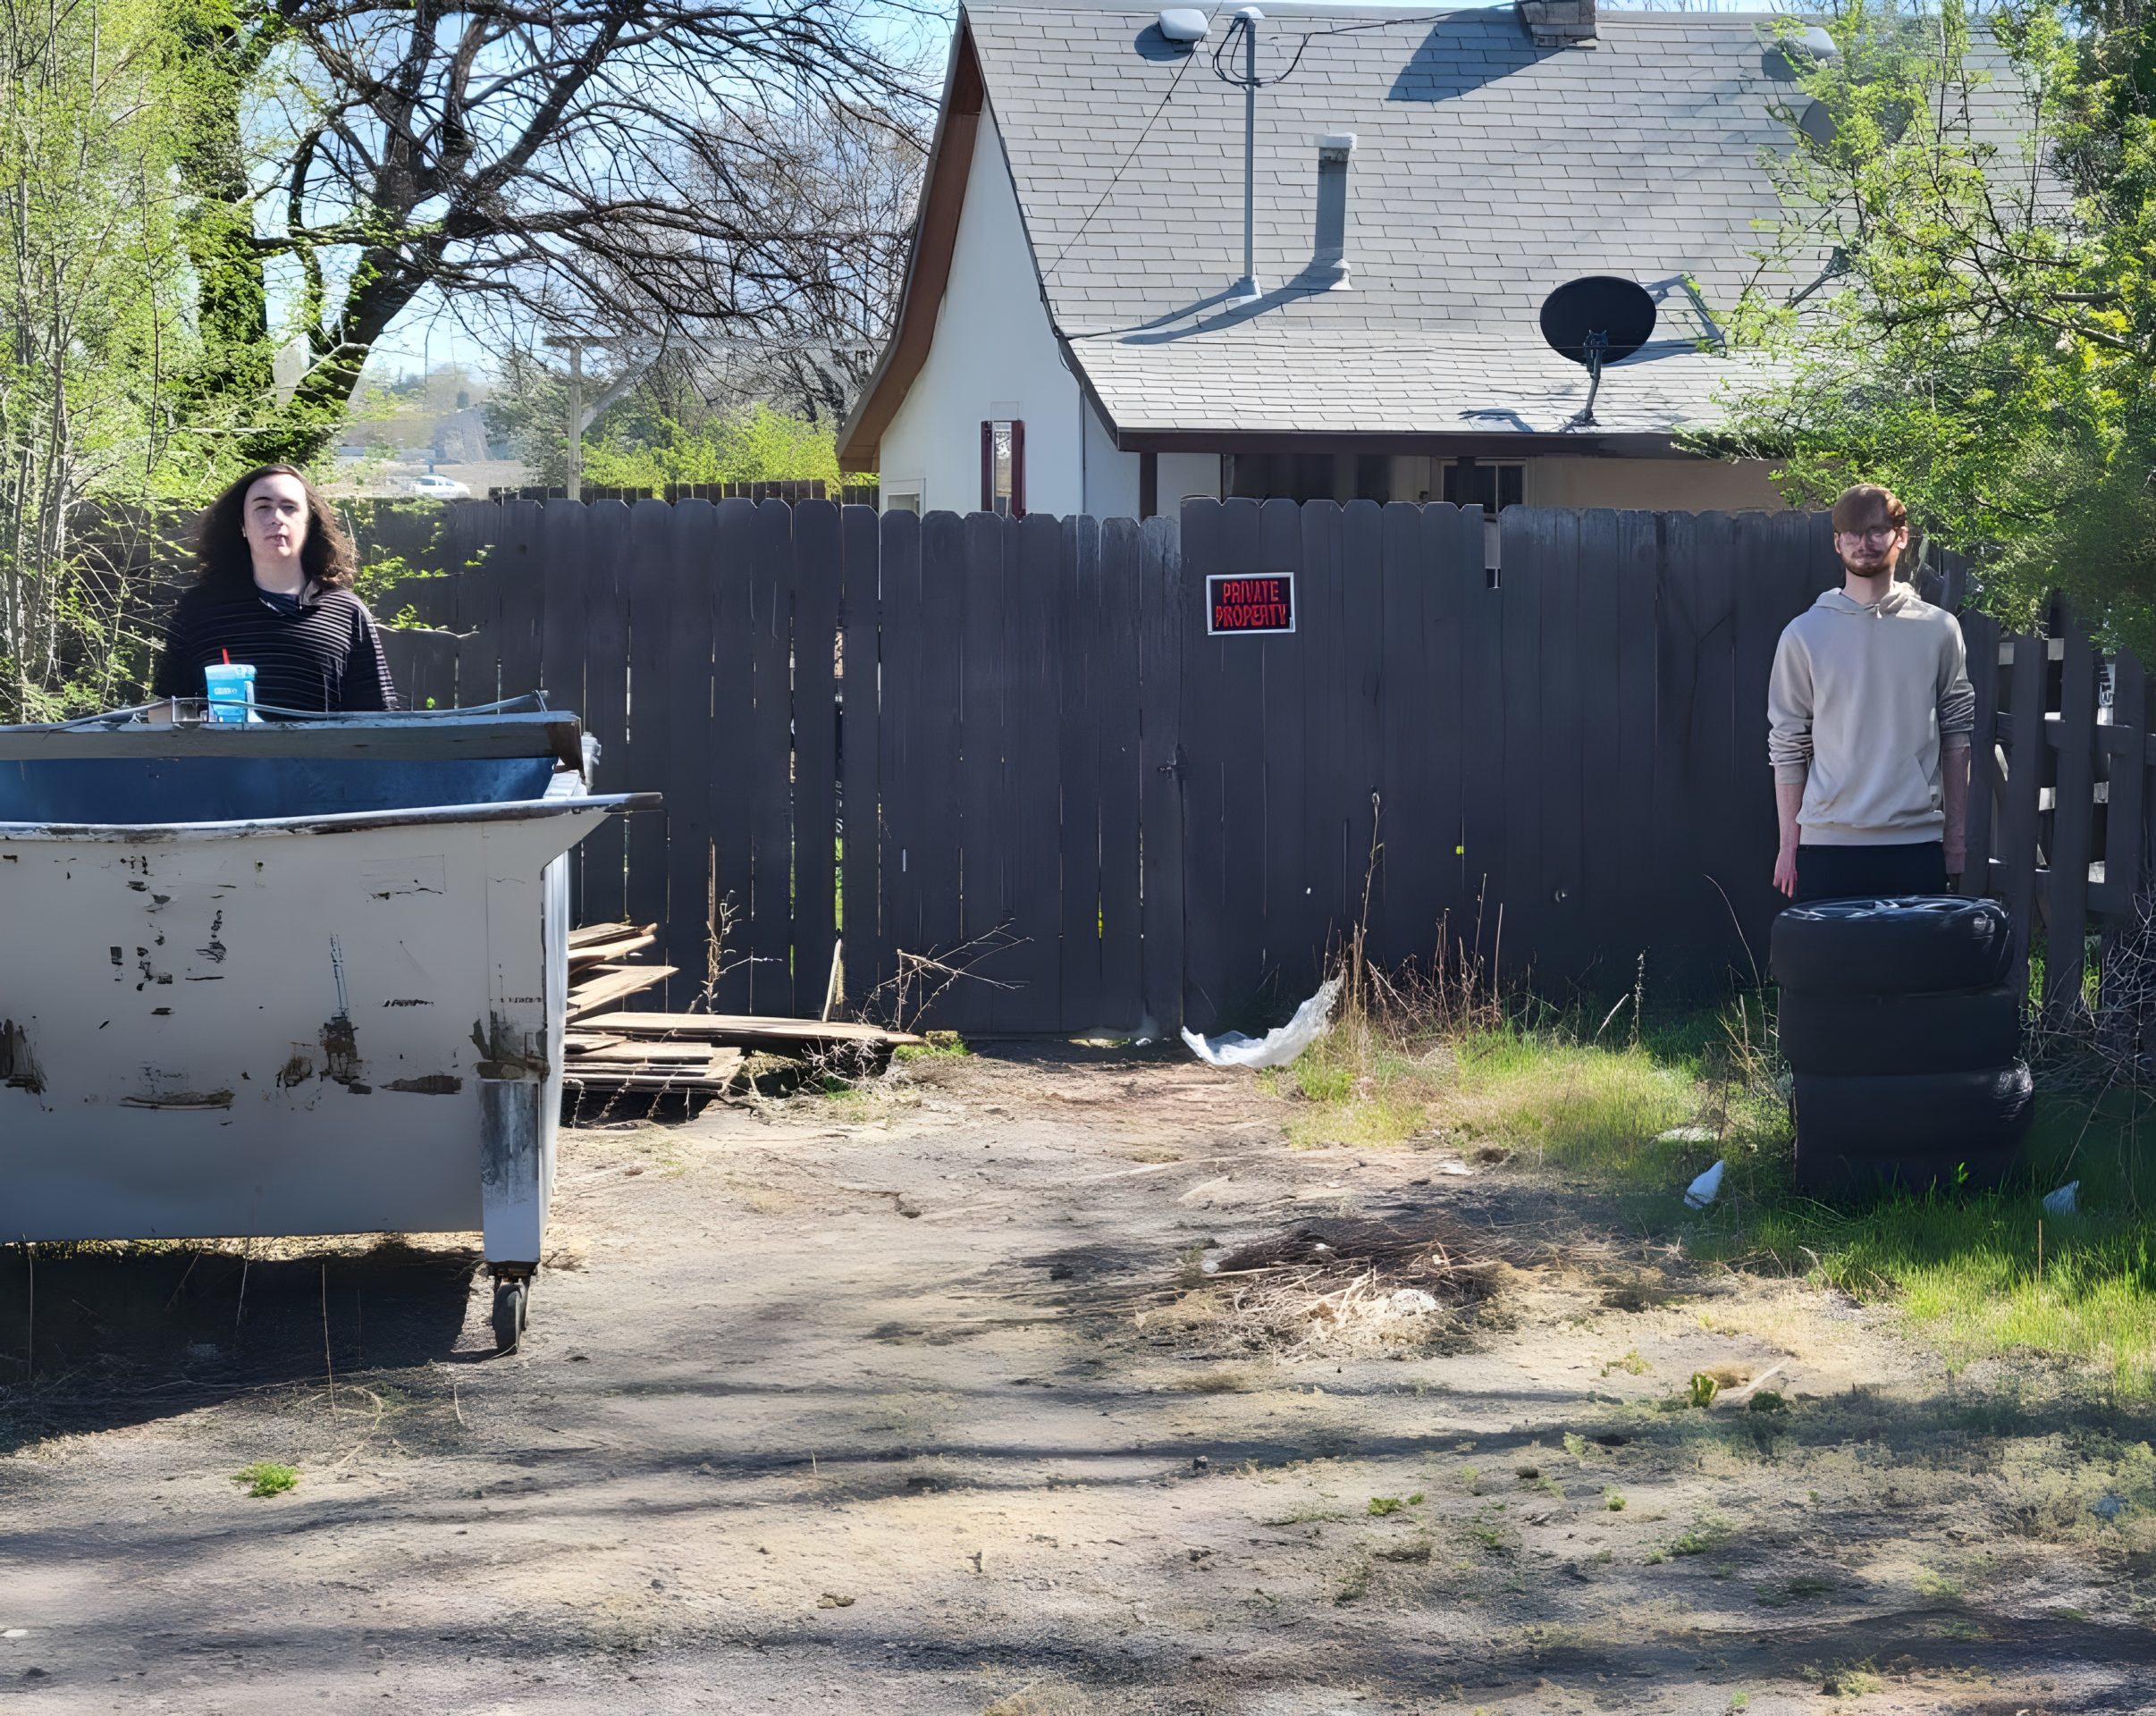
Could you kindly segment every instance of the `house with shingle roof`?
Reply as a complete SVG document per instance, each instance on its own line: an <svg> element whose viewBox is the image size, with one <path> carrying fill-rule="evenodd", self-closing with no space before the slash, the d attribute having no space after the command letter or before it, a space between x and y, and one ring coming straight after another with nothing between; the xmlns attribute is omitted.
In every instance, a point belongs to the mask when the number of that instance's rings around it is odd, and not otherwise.
<svg viewBox="0 0 2156 1716"><path fill-rule="evenodd" d="M1707 424L1739 359L1723 350L1717 320L1759 273L1779 206L1766 161L1790 143L1796 74L1764 14L1600 12L1592 0L1526 0L1489 9L1415 11L1263 2L1261 20L1059 0L966 0L960 12L901 309L888 350L839 437L843 466L880 471L886 506L1148 517L1194 494L1711 509L1781 505L1761 464L1702 459L1678 444L1684 426ZM1588 374L1544 343L1537 316L1554 288L1595 273L1631 279L1656 300L1655 335L1637 355L1608 367L1587 425ZM1251 273L1245 276L1245 114L1251 123ZM1781 263L1790 290L1821 275L1822 257ZM1259 90L1242 85L1254 27Z"/></svg>

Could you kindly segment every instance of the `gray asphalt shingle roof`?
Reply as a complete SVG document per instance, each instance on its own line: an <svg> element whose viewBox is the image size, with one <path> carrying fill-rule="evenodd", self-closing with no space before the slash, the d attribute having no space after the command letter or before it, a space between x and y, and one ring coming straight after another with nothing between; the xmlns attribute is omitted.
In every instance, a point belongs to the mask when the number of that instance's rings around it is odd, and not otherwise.
<svg viewBox="0 0 2156 1716"><path fill-rule="evenodd" d="M1444 13L1266 4L1259 74L1275 75L1302 48L1294 74L1259 96L1256 268L1269 295L1252 309L1229 308L1219 297L1242 271L1242 95L1211 70L1232 7L1215 8L1212 38L1186 56L1161 40L1152 9L981 3L965 9L1053 315L1119 429L1450 433L1559 429L1586 398L1585 373L1543 345L1536 315L1550 290L1582 273L1621 273L1649 285L1693 276L1711 309L1725 313L1757 270L1779 206L1762 159L1790 136L1773 107L1796 97L1762 15L1602 13L1597 46L1537 50L1511 6ZM1607 433L1659 432L1706 416L1731 361L1697 351L1701 320L1680 290L1664 298L1655 347L1607 374L1596 412ZM1353 131L1347 240L1352 289L1318 291L1293 284L1312 254L1318 134ZM1980 88L1978 107L1999 108L2004 94Z"/></svg>

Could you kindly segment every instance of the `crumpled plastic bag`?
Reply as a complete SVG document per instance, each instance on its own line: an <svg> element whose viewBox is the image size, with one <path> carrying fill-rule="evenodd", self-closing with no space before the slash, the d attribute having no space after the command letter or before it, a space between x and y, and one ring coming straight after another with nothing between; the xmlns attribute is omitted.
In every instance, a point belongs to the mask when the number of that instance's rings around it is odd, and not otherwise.
<svg viewBox="0 0 2156 1716"><path fill-rule="evenodd" d="M1338 978L1326 980L1315 994L1303 1002L1286 1023L1257 1039L1235 1030L1208 1039L1185 1028L1181 1033L1183 1040L1198 1058L1211 1065L1255 1069L1284 1066L1292 1063L1328 1027L1340 989Z"/></svg>
<svg viewBox="0 0 2156 1716"><path fill-rule="evenodd" d="M2042 1207L2047 1213L2056 1216L2068 1216L2077 1214L2077 1192L2079 1182L2077 1179L2058 1188L2042 1199Z"/></svg>
<svg viewBox="0 0 2156 1716"><path fill-rule="evenodd" d="M1692 1182L1684 1194L1684 1200L1689 1208L1704 1209L1718 1197L1726 1163L1719 1160Z"/></svg>

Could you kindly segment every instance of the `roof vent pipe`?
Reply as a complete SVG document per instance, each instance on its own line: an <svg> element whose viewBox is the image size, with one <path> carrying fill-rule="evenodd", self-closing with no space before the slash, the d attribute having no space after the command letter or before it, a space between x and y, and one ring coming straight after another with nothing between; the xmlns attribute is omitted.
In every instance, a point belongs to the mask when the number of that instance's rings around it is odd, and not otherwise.
<svg viewBox="0 0 2156 1716"><path fill-rule="evenodd" d="M1236 307L1256 302L1262 295L1254 264L1254 199L1256 95L1261 84L1258 75L1259 26L1266 14L1255 4L1245 4L1235 12L1232 27L1239 27L1244 35L1245 72L1240 82L1245 94L1243 229L1243 273L1228 290L1226 302Z"/></svg>
<svg viewBox="0 0 2156 1716"><path fill-rule="evenodd" d="M1311 273L1316 281L1332 289L1347 288L1350 270L1345 250L1345 228L1349 165L1357 141L1353 132L1321 133L1318 138L1318 177L1315 244Z"/></svg>

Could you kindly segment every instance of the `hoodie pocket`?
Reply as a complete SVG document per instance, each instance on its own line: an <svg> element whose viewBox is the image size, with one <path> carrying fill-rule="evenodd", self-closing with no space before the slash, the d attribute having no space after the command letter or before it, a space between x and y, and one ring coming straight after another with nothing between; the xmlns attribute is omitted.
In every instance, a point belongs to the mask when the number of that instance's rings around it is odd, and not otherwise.
<svg viewBox="0 0 2156 1716"><path fill-rule="evenodd" d="M1832 770L1823 766L1815 753L1808 773L1799 820L1821 823L1831 821L1840 791L1840 781Z"/></svg>

